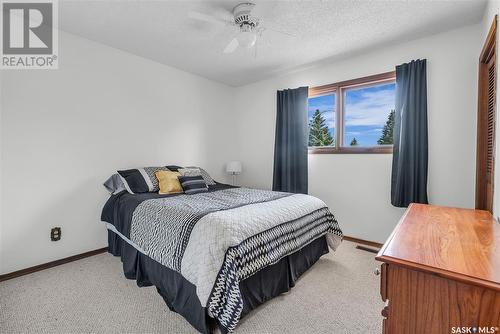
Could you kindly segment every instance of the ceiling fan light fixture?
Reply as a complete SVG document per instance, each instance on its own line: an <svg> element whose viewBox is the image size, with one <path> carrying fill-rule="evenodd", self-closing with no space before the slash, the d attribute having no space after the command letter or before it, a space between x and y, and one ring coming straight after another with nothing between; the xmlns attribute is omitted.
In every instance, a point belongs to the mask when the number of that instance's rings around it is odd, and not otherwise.
<svg viewBox="0 0 500 334"><path fill-rule="evenodd" d="M242 47L246 48L250 48L254 46L256 42L257 37L255 33L253 32L240 32L237 37L239 45Z"/></svg>
<svg viewBox="0 0 500 334"><path fill-rule="evenodd" d="M240 46L246 48L250 48L254 46L256 42L257 38L257 35L254 30L252 26L244 24L240 28L240 32L236 37Z"/></svg>

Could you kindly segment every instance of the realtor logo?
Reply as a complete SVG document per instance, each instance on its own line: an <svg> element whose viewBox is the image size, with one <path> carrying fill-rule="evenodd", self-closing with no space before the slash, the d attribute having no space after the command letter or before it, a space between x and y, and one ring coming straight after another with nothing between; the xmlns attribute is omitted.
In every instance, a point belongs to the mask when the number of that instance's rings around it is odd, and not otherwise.
<svg viewBox="0 0 500 334"><path fill-rule="evenodd" d="M57 53L58 49L57 18L57 2L54 0L26 0L30 2L24 2L17 0L1 0L2 12L2 56L1 69L57 69L58 65L58 60Z"/></svg>

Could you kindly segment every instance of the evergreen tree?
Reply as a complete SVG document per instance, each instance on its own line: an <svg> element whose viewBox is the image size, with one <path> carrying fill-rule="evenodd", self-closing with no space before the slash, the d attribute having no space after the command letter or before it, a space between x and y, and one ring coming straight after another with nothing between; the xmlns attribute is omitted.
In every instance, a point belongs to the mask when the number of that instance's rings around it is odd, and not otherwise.
<svg viewBox="0 0 500 334"><path fill-rule="evenodd" d="M386 123L383 128L381 137L378 139L377 143L380 145L389 145L393 144L393 131L395 120L395 110L391 110L388 116Z"/></svg>
<svg viewBox="0 0 500 334"><path fill-rule="evenodd" d="M358 143L355 137L354 137L351 142L350 145L351 146L358 146Z"/></svg>
<svg viewBox="0 0 500 334"><path fill-rule="evenodd" d="M334 146L334 140L331 135L326 124L325 125L326 121L321 112L317 109L314 114L309 124L309 146Z"/></svg>

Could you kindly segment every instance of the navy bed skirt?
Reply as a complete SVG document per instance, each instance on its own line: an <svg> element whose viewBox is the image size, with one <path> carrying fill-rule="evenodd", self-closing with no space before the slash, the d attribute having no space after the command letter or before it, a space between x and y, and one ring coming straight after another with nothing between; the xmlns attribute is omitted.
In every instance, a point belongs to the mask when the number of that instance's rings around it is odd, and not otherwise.
<svg viewBox="0 0 500 334"><path fill-rule="evenodd" d="M116 256L120 256L123 264L124 273L126 278L136 280L138 287L154 285L171 310L180 314L195 328L202 333L210 333L213 328L218 325L215 320L208 316L206 308L201 305L196 293L195 286L178 273L164 266L138 251L113 232L108 230L108 252ZM325 236L323 236L294 253L282 259L277 263L264 268L255 274L240 282L240 288L243 298L244 306L241 318L261 304L289 290L294 286L297 279L306 271L323 255L329 252ZM224 327L219 326L223 333L228 332Z"/></svg>

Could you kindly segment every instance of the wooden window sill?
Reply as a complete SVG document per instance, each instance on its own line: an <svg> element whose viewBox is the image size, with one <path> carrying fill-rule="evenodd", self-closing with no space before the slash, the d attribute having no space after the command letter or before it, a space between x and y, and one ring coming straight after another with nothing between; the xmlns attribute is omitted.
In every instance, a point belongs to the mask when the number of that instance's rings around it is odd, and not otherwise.
<svg viewBox="0 0 500 334"><path fill-rule="evenodd" d="M381 146L379 147L311 147L307 150L309 154L393 154L393 146Z"/></svg>

